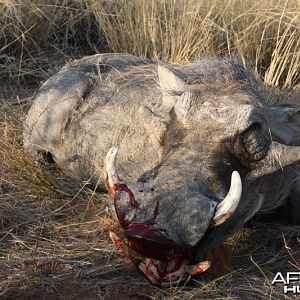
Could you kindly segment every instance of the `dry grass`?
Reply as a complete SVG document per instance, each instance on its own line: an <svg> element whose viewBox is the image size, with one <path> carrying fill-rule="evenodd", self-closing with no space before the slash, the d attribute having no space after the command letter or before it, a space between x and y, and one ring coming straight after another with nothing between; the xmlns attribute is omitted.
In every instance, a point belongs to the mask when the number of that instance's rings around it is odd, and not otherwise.
<svg viewBox="0 0 300 300"><path fill-rule="evenodd" d="M257 74L263 76L265 83L274 86L288 87L299 83L299 75L300 57L298 49L300 44L299 1L229 1L221 0L199 1L192 0L164 1L149 0L133 1L126 0L105 2L91 0L89 2L108 42L109 47L115 52L127 52L162 60L177 62L186 62L197 57L210 55L214 56L226 55L230 57L237 57L246 64L250 64Z"/></svg>
<svg viewBox="0 0 300 300"><path fill-rule="evenodd" d="M207 1L185 0L100 0L59 1L55 0L0 0L0 101L0 206L0 298L45 299L87 298L118 299L280 299L284 297L280 286L271 286L270 282L278 271L300 271L299 228L257 221L242 229L226 243L232 249L233 261L225 275L192 280L189 285L163 290L149 286L130 264L117 253L108 239L108 231L117 226L110 210L110 201L106 195L97 193L84 186L77 187L55 168L37 167L22 149L22 124L28 105L28 100L42 81L46 79L67 60L96 52L128 52L136 55L180 63L208 55L236 57L254 69L256 76L261 78L268 87L265 91L266 99L273 103L299 103L300 71L300 1L259 1L253 0L239 1L211 0Z"/></svg>
<svg viewBox="0 0 300 300"><path fill-rule="evenodd" d="M237 57L245 64L250 65L266 84L277 87L299 89L299 79L300 56L298 51L300 44L300 5L298 0L278 0L264 1L250 0L242 1L212 0L208 1L184 0L104 0L100 1L90 0L74 1L0 0L1 17L0 22L0 62L2 66L0 73L1 82L13 82L14 89L7 87L5 97L16 94L16 86L26 83L29 95L39 81L45 79L53 69L71 58L93 53L106 51L131 53L136 55L176 62L186 62L199 57L210 55Z"/></svg>

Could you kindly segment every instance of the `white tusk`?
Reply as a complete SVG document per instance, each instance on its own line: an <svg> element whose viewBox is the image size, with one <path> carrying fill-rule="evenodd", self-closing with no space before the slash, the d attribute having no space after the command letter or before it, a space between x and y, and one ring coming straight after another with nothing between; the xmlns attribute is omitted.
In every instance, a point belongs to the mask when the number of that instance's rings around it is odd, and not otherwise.
<svg viewBox="0 0 300 300"><path fill-rule="evenodd" d="M230 218L236 209L239 203L242 193L242 183L241 178L238 172L234 171L231 176L231 183L229 191L227 195L221 203L217 206L212 223L211 225L215 227L223 223Z"/></svg>
<svg viewBox="0 0 300 300"><path fill-rule="evenodd" d="M194 265L186 265L185 268L185 272L186 272L190 275L194 275L202 273L209 269L211 265L209 261L203 261Z"/></svg>
<svg viewBox="0 0 300 300"><path fill-rule="evenodd" d="M116 166L116 159L118 151L118 148L114 147L113 147L111 148L110 148L106 156L104 164L104 175L105 177L108 181L109 187L112 187L120 182L120 180L117 173Z"/></svg>

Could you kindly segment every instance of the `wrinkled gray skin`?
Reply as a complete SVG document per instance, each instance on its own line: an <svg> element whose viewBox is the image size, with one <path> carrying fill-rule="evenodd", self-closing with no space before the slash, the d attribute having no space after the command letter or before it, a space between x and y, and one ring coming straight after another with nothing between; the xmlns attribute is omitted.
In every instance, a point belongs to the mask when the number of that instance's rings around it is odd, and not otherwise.
<svg viewBox="0 0 300 300"><path fill-rule="evenodd" d="M203 250L214 246L221 242L258 212L266 213L286 203L291 207L290 212L295 221L300 218L299 176L300 146L300 113L296 108L267 106L259 93L257 85L250 72L236 61L209 59L182 66L169 65L128 55L100 54L73 61L43 84L37 93L26 120L24 131L24 145L26 150L40 162L51 156L59 167L77 180L90 182L95 185L102 177L104 160L107 152L113 146L119 148L118 163L119 175L133 192L143 210L134 210L129 207L126 193L121 195L119 208L128 221L142 223L152 218L154 209L158 204L158 215L155 221L155 227L160 229L172 239L184 247L196 249L197 255L196 260L201 261ZM242 198L234 214L224 223L216 227L210 226L217 205L227 194L230 184L230 176L235 169L240 173L243 183Z"/></svg>

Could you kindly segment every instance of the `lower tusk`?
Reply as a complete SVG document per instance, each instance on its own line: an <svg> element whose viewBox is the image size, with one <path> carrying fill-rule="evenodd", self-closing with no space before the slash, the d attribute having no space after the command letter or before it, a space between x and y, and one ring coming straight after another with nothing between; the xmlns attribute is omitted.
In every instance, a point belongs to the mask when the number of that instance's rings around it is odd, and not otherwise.
<svg viewBox="0 0 300 300"><path fill-rule="evenodd" d="M217 206L211 226L217 226L223 223L230 218L236 209L238 205L241 198L242 192L242 183L241 178L238 172L234 171L232 174L231 178L231 182L230 189L227 195L221 203Z"/></svg>
<svg viewBox="0 0 300 300"><path fill-rule="evenodd" d="M120 180L117 173L116 166L116 159L118 151L118 148L114 147L113 147L111 148L110 148L106 156L104 164L104 181L107 182L108 182L108 187L112 188L114 185L119 183L121 181Z"/></svg>
<svg viewBox="0 0 300 300"><path fill-rule="evenodd" d="M206 271L210 268L211 265L209 261L204 261L194 265L186 265L185 268L186 273L191 274L189 275L194 275L202 273Z"/></svg>

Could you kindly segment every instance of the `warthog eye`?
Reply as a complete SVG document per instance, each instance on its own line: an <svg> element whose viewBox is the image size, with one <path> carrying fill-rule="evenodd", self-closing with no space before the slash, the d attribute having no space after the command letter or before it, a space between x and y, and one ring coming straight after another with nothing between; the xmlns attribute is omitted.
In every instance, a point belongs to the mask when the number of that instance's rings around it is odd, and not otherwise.
<svg viewBox="0 0 300 300"><path fill-rule="evenodd" d="M262 159L267 153L271 142L269 138L266 133L264 133L260 124L256 122L251 125L242 135L242 141L244 146L245 152L244 154L246 159L250 161L257 161Z"/></svg>

